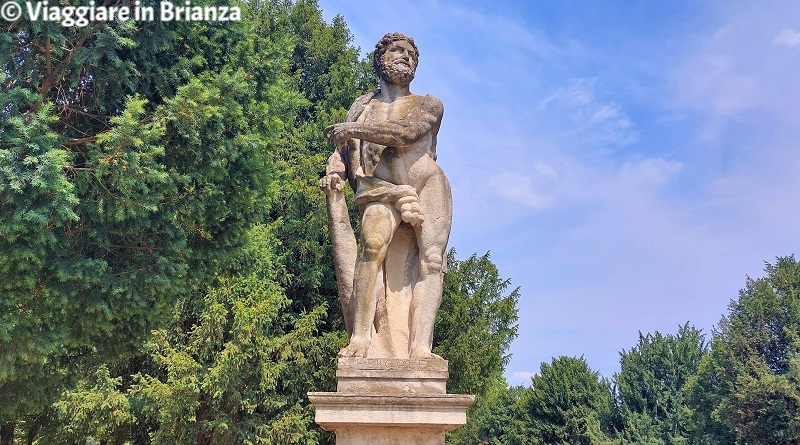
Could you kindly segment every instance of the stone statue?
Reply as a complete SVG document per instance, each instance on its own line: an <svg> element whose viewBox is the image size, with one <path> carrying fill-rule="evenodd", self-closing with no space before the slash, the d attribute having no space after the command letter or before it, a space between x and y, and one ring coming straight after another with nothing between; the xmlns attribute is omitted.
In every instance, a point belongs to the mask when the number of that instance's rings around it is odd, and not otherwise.
<svg viewBox="0 0 800 445"><path fill-rule="evenodd" d="M388 33L376 44L373 65L380 78L380 85L376 90L358 98L351 107L344 122L326 127L325 134L336 146L320 184L326 195L339 294L351 343L339 352L339 357L441 358L431 352L434 322L441 302L446 247L452 222L452 200L449 182L436 161L436 144L444 107L437 97L413 95L408 88L417 68L419 52L412 38L399 33ZM361 218L360 252L350 224L343 191L346 180L355 191L354 202L359 206Z"/></svg>

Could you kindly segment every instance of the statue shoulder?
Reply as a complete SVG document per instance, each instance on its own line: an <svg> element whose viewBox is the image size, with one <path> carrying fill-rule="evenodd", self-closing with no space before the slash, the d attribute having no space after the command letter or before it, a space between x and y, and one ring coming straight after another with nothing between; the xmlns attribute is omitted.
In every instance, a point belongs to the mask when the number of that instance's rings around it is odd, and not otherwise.
<svg viewBox="0 0 800 445"><path fill-rule="evenodd" d="M369 102L379 93L380 89L376 89L372 91L360 96L354 101L349 110L346 117L346 122L352 122L356 121L363 112Z"/></svg>
<svg viewBox="0 0 800 445"><path fill-rule="evenodd" d="M430 95L426 95L422 97L422 106L429 112L441 118L443 114L444 110L443 103L436 96Z"/></svg>

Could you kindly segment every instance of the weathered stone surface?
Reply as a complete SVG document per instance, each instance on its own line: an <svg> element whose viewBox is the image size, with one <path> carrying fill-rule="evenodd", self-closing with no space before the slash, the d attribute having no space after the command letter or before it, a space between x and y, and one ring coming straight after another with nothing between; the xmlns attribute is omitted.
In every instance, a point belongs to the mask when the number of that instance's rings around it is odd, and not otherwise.
<svg viewBox="0 0 800 445"><path fill-rule="evenodd" d="M449 363L432 353L433 325L441 300L446 247L452 218L452 200L449 182L436 162L436 140L444 109L437 97L413 95L408 88L417 67L418 52L412 38L396 33L389 33L376 45L374 65L380 76L380 88L355 100L344 122L327 127L324 134L337 145L319 184L326 194L337 281L350 343L338 353L336 393L308 393L316 412L315 421L325 429L336 432L336 445L444 445L445 433L466 424L466 409L474 403L474 396L445 394ZM361 213L361 240L357 243L350 223L343 191L345 181L355 190L354 200Z"/></svg>
<svg viewBox="0 0 800 445"><path fill-rule="evenodd" d="M474 396L466 395L411 395L401 396L350 394L338 393L309 393L309 399L315 407L315 420L323 429L336 432L337 445L396 444L411 444L438 445L444 443L444 433L466 424L466 410L474 401Z"/></svg>
<svg viewBox="0 0 800 445"><path fill-rule="evenodd" d="M325 134L338 147L329 159L325 175L319 184L326 193L338 286L350 342L338 355L345 357L438 358L431 352L434 321L441 302L445 252L452 222L452 200L449 182L436 162L436 141L443 114L443 105L436 97L411 94L409 87L418 63L418 51L413 39L398 33L389 33L376 45L374 65L380 76L380 87L356 100L348 113L346 121L326 128ZM355 189L354 199L361 212L360 254L348 217L343 191L345 180Z"/></svg>
<svg viewBox="0 0 800 445"><path fill-rule="evenodd" d="M445 445L445 440L444 434L434 429L419 428L411 430L388 427L369 427L358 429L343 429L337 430L337 445Z"/></svg>
<svg viewBox="0 0 800 445"><path fill-rule="evenodd" d="M401 394L405 395L424 394L445 394L448 376L447 361L440 359L405 359L383 358L339 358L337 370L337 392L341 393L370 394Z"/></svg>

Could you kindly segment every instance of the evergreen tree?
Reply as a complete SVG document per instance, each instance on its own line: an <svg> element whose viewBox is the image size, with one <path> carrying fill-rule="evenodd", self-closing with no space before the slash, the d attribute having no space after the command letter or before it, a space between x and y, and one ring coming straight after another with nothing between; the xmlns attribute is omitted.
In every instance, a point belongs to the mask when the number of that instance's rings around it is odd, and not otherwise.
<svg viewBox="0 0 800 445"><path fill-rule="evenodd" d="M271 229L256 226L251 232L251 238L238 261L237 274L219 278L220 283L204 294L181 301L176 307L169 327L154 332L147 346L152 364L132 377L133 384L125 390L120 379L110 379L106 368L91 382L66 393L56 405L63 426L46 439L61 443L76 443L86 437L122 443L140 438L145 444L227 444L242 443L265 444L317 444L320 431L313 427L311 410L306 401L306 393L321 382L333 380L326 363L339 347L338 337L318 336L318 327L327 309L324 305L309 314L298 315L287 312L290 303L274 280L274 253L278 245Z"/></svg>
<svg viewBox="0 0 800 445"><path fill-rule="evenodd" d="M448 251L448 269L444 276L443 299L437 318L434 334L434 351L449 361L450 378L447 385L449 393L476 394L477 398L476 404L468 411L469 425L448 434L448 443L458 444L468 443L477 437L485 437L506 417L498 412L497 403L508 405L515 396L505 389L506 383L502 373L511 356L506 352L517 335L519 288L508 291L510 280L500 278L498 268L491 262L489 252L480 257L474 254L466 260L460 261L455 258L455 248Z"/></svg>
<svg viewBox="0 0 800 445"><path fill-rule="evenodd" d="M468 420L466 425L461 427L448 435L448 442L455 445L468 444L493 445L509 445L530 443L529 438L525 435L522 420L520 402L522 395L531 390L522 386L515 386L509 387L504 379L498 379L479 397L468 412Z"/></svg>
<svg viewBox="0 0 800 445"><path fill-rule="evenodd" d="M352 36L340 16L335 17L330 25L325 23L315 0L299 0L290 10L285 19L286 31L294 38L287 72L293 88L300 93L303 99L298 108L290 127L270 152L270 158L276 166L275 198L268 209L270 221L280 221L276 228L276 235L281 242L279 282L292 302L292 309L297 312L309 311L318 305L336 301L326 319L327 329L344 329L344 325L332 262L332 250L328 231L325 198L319 187L319 178L324 174L327 158L335 148L322 134L326 126L343 121L349 107L358 96L374 88L378 84L368 59L359 59L359 50L352 46ZM354 228L358 226L357 211L354 205L351 210Z"/></svg>
<svg viewBox="0 0 800 445"><path fill-rule="evenodd" d="M676 335L656 333L644 335L640 333L638 344L630 350L620 352L621 372L614 377L619 403L619 409L622 425L621 438L628 443L657 444L677 444L686 443L686 428L684 416L687 409L683 388L687 380L697 372L698 365L706 350L704 336L699 330L687 324L680 327Z"/></svg>
<svg viewBox="0 0 800 445"><path fill-rule="evenodd" d="M550 364L542 363L539 373L532 378L532 387L521 396L520 402L522 425L522 432L516 436L524 439L523 444L540 445L591 445L610 444L611 420L613 403L610 384L589 367L585 359L562 356L554 359Z"/></svg>
<svg viewBox="0 0 800 445"><path fill-rule="evenodd" d="M444 277L443 300L437 317L434 335L434 351L449 360L450 378L448 382L448 392L455 393L483 395L486 390L502 378L502 373L510 357L506 352L517 335L518 312L516 305L520 296L518 287L506 294L511 283L509 279L500 278L498 268L491 262L489 252L479 257L475 254L463 261L455 260L455 249L448 251L448 270Z"/></svg>
<svg viewBox="0 0 800 445"><path fill-rule="evenodd" d="M800 444L800 265L792 256L778 258L775 264L765 264L766 277L746 280L746 286L729 306L729 315L721 320L711 344L711 351L701 362L697 375L686 384L690 399L692 427L691 443L707 445L728 444Z"/></svg>
<svg viewBox="0 0 800 445"><path fill-rule="evenodd" d="M295 49L303 42L292 16L311 10L309 23L339 39L334 42L318 41L319 67L331 59L343 60L337 69L346 74L358 66L357 51L348 45L350 37L340 17L332 27L323 23L315 2L272 1L240 4L246 17L240 23L136 22L98 24L85 28L63 28L53 23L17 21L0 33L4 71L0 136L0 283L3 292L0 328L0 418L4 439L13 435L15 422L22 422L30 438L46 426L57 428L51 406L63 389L114 388L124 394L131 386L130 374L156 372L163 363L148 370L140 348L153 328L160 332L177 302L196 302L180 314L190 326L213 303L207 296L217 294L239 275L232 274L253 223L268 222L285 184L274 168L287 147L313 145L302 138L320 132L326 123L319 118L305 134L296 130L306 110L331 95L350 96L337 101L353 101L358 91L322 90L323 97L308 98L300 88ZM298 309L281 316L282 336L297 328L288 320L329 317L322 298L290 301ZM287 263L311 267L311 261L293 262L283 256L274 261L273 275L286 286ZM310 160L294 172L314 184L320 167ZM76 398L70 391L57 406L69 413ZM305 209L280 215L302 226ZM104 362L110 374L96 374ZM324 387L331 376L314 381ZM316 202L323 199L314 188ZM312 284L321 287L319 276Z"/></svg>
<svg viewBox="0 0 800 445"><path fill-rule="evenodd" d="M265 138L281 118L277 112L267 116L251 105L273 80L266 69L262 84L240 66L232 43L241 38L240 28L227 28L218 23L154 22L141 25L131 21L99 23L83 28L66 28L55 22L32 22L22 19L0 31L0 53L3 76L0 92L0 261L0 400L0 421L6 438L14 434L14 423L24 418L45 416L58 393L81 376L92 376L98 365L106 361L119 365L133 359L150 330L163 323L177 299L196 291L220 268L224 268L262 211L253 203L261 202L269 180ZM34 436L41 419L28 422L27 436ZM264 55L267 68L274 56Z"/></svg>

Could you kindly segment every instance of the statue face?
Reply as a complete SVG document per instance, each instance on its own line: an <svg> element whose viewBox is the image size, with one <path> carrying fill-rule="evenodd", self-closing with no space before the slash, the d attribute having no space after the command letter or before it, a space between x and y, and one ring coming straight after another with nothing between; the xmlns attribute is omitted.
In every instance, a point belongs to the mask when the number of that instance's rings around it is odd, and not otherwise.
<svg viewBox="0 0 800 445"><path fill-rule="evenodd" d="M381 77L387 81L394 84L407 85L413 80L417 65L417 60L416 53L412 45L407 40L398 40L390 44L381 58Z"/></svg>

